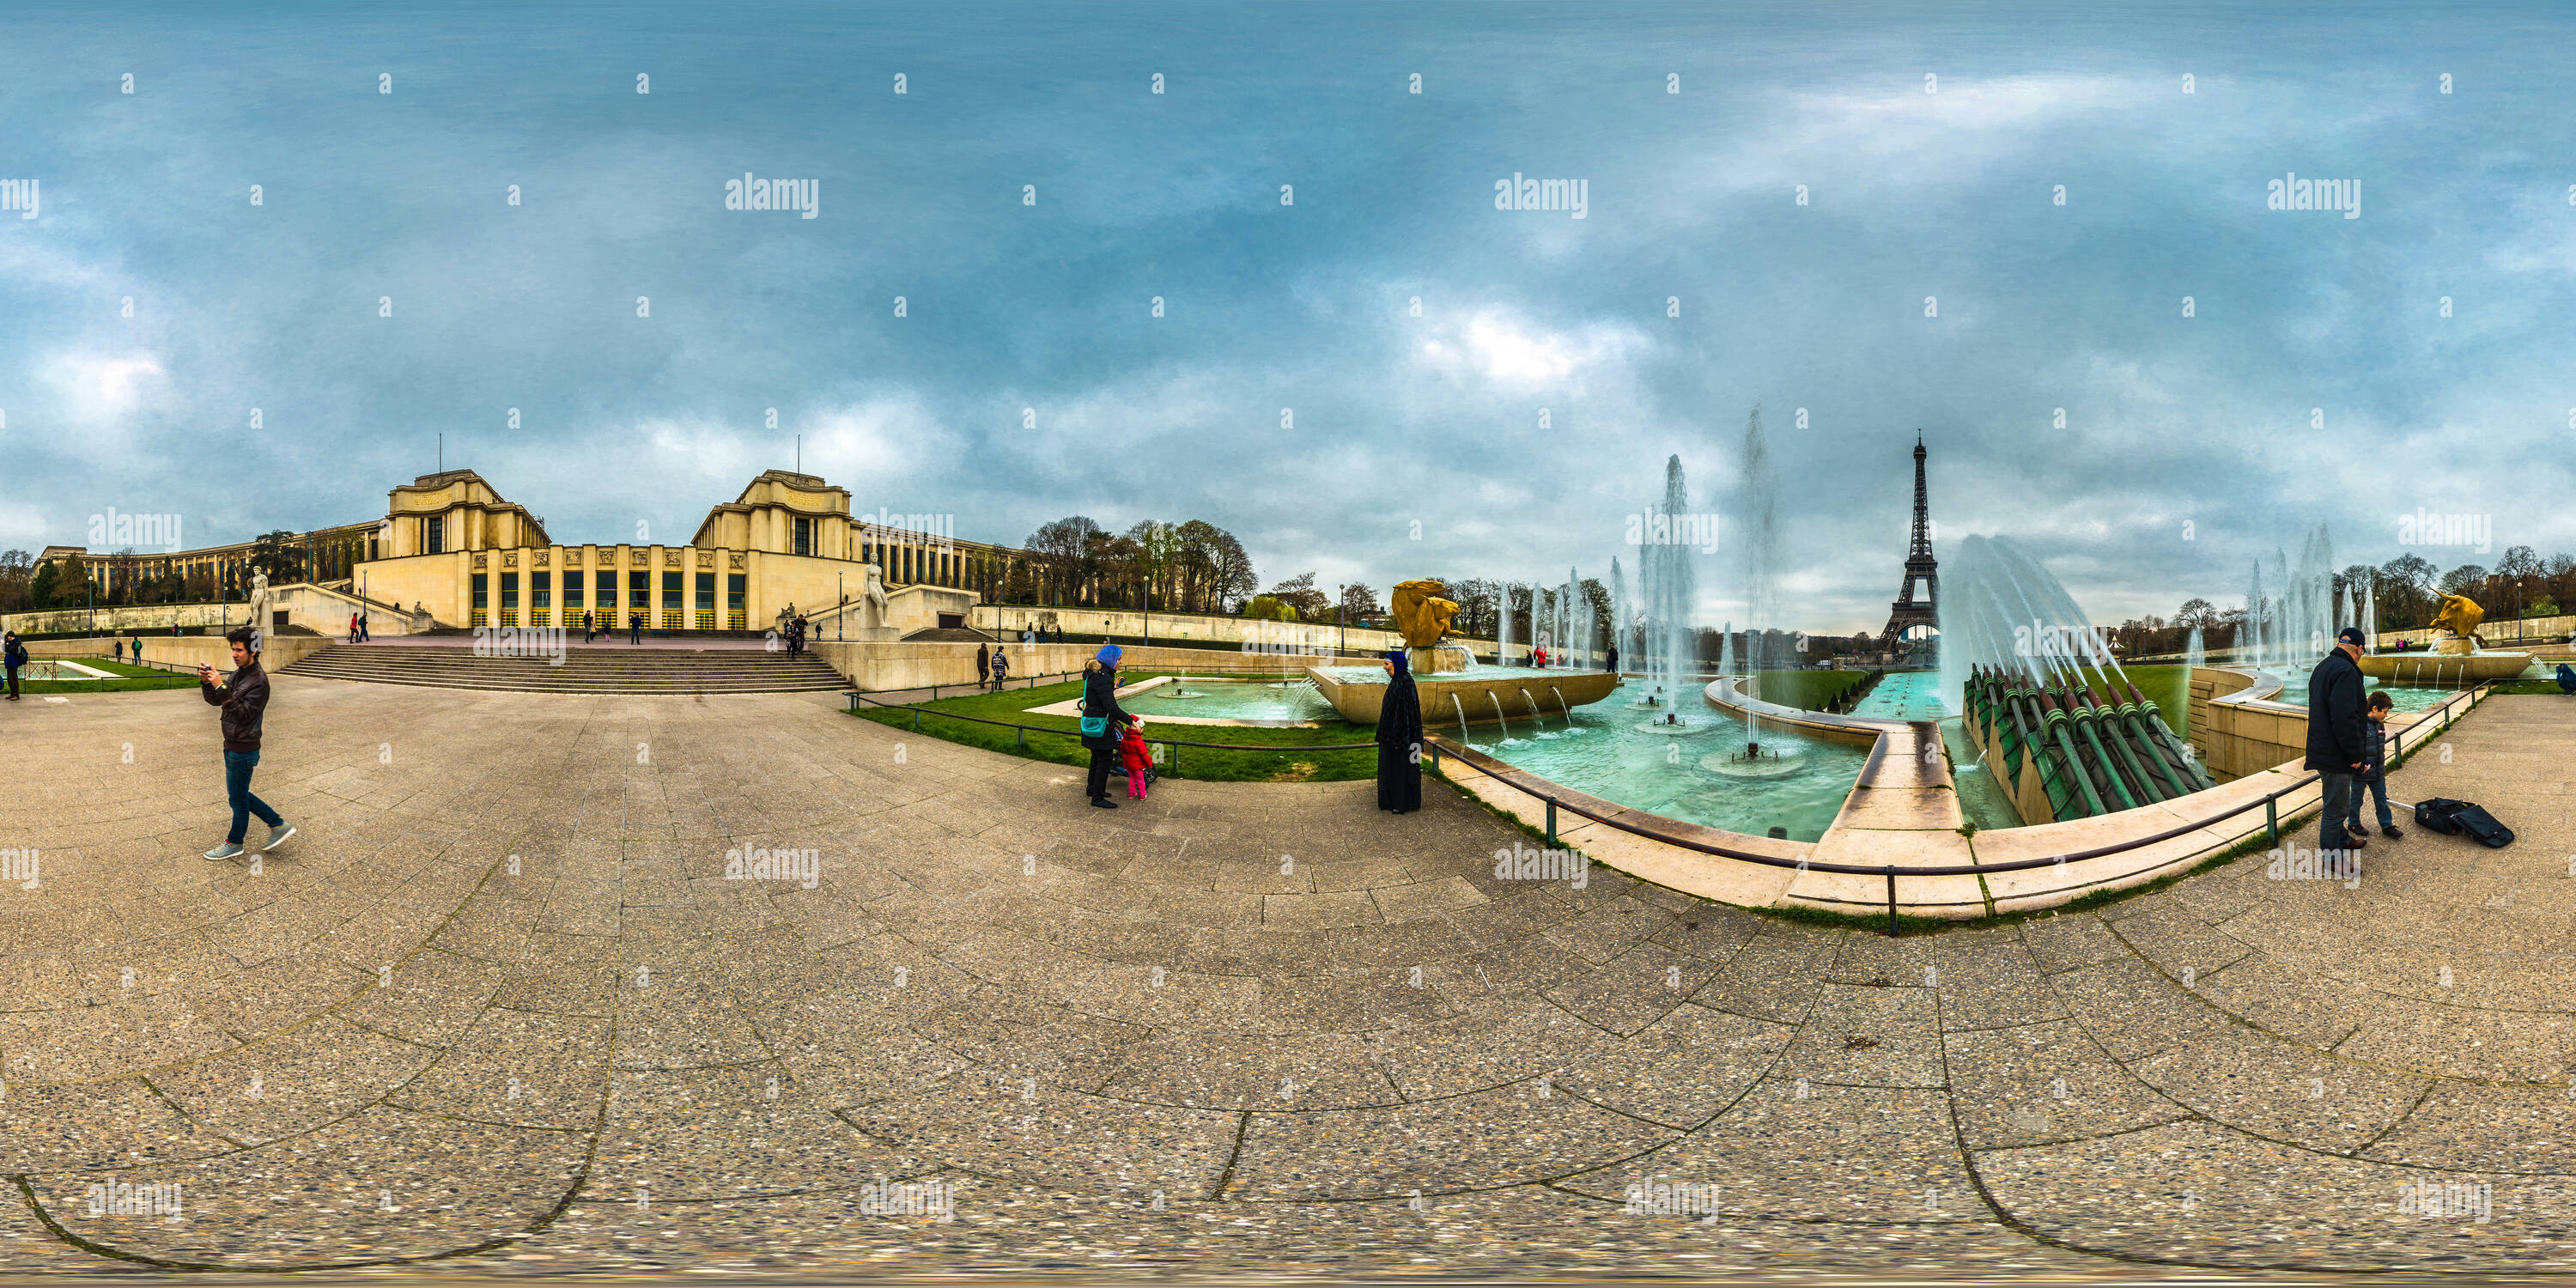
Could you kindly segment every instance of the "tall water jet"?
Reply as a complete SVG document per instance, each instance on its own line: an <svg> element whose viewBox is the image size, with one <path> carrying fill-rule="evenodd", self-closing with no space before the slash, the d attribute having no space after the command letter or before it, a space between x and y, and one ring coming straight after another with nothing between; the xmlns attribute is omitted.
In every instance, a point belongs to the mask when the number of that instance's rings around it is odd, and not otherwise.
<svg viewBox="0 0 2576 1288"><path fill-rule="evenodd" d="M1511 652L1513 641L1512 585L1508 582L1502 582L1497 585L1498 613L1498 647L1497 666L1512 666Z"/></svg>
<svg viewBox="0 0 2576 1288"><path fill-rule="evenodd" d="M1618 560L1614 555L1610 567L1609 591L1612 635L1610 642L1611 649L1624 649L1628 647L1629 631L1629 609L1623 572Z"/></svg>
<svg viewBox="0 0 2576 1288"><path fill-rule="evenodd" d="M1739 660L1748 676L1754 676L1778 661L1768 656L1763 642L1775 621L1774 600L1778 558L1777 485L1758 406L1749 413L1741 447L1742 456L1744 593L1749 622Z"/></svg>
<svg viewBox="0 0 2576 1288"><path fill-rule="evenodd" d="M2207 660L2202 626L2195 621L2189 632L2186 651L2186 666L2192 668L2200 668L2206 666Z"/></svg>
<svg viewBox="0 0 2576 1288"><path fill-rule="evenodd" d="M1697 642L1693 615L1697 590L1691 546L1680 540L1654 540L1654 524L1648 523L1648 540L1641 547L1642 614L1648 654L1645 668L1663 692L1667 705L1677 699L1697 673ZM1683 465L1676 453L1668 459L1661 505L1667 533L1690 511Z"/></svg>

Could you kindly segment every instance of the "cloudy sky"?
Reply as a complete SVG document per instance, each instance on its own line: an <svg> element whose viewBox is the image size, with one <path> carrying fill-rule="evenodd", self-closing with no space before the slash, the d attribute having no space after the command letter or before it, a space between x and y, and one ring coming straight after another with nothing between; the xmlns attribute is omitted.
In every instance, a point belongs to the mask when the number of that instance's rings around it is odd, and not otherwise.
<svg viewBox="0 0 2576 1288"><path fill-rule="evenodd" d="M2492 514L2495 550L2419 549L2439 566L2492 561L2506 543L2576 551L2576 87L2570 10L2109 7L1476 5L476 5L20 7L0 17L0 178L39 181L37 217L0 214L0 547L79 544L101 511L182 514L189 546L381 515L387 488L444 462L476 469L567 541L678 540L761 469L803 465L852 490L854 509L953 513L957 536L1014 543L1053 517L1209 519L1238 533L1267 581L1590 575L1637 561L1621 534L1679 453L1698 509L1736 515L1746 414L1760 406L1780 481L1783 597L1805 630L1877 629L1904 558L1914 430L1925 432L1939 535L2012 534L2105 620L2242 594L2248 562L2327 522L2341 563L2394 557L2401 513ZM818 215L726 209L725 181L748 175L815 182ZM2357 181L2359 214L2267 209L2267 182L2288 176ZM1581 179L1585 214L1495 209L1497 178ZM1712 619L1741 608L1731 551L1700 579Z"/></svg>

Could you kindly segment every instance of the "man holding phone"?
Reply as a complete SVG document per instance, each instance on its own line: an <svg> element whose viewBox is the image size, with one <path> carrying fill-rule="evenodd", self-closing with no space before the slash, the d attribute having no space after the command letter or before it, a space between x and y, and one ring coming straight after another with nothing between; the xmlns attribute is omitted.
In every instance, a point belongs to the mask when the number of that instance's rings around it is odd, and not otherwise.
<svg viewBox="0 0 2576 1288"><path fill-rule="evenodd" d="M269 697L269 682L258 660L258 635L248 626L230 630L226 636L237 669L226 679L208 665L198 667L202 695L207 703L219 707L226 786L232 810L231 826L226 842L204 853L206 859L220 861L241 857L248 818L255 814L270 829L261 851L274 851L297 831L250 791L251 776L259 758L264 711Z"/></svg>

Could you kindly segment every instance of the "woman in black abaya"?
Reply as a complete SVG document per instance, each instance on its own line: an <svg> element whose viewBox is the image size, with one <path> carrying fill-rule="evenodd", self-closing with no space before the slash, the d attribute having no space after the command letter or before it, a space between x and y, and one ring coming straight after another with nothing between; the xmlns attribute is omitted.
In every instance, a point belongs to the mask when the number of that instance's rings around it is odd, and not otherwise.
<svg viewBox="0 0 2576 1288"><path fill-rule="evenodd" d="M1374 734L1378 746L1377 807L1400 814L1416 811L1421 807L1421 772L1419 762L1424 730L1417 690L1403 649L1387 653L1388 686Z"/></svg>

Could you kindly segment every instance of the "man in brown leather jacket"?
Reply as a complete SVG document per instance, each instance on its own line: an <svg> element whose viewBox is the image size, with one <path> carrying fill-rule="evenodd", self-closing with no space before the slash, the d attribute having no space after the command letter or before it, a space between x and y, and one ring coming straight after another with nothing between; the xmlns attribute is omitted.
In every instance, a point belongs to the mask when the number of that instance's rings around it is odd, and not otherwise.
<svg viewBox="0 0 2576 1288"><path fill-rule="evenodd" d="M297 831L250 791L250 781L260 753L263 715L269 696L269 681L258 660L256 633L247 626L226 633L236 670L227 678L219 678L211 666L200 665L201 693L207 703L219 707L227 792L233 812L227 841L205 853L207 860L229 860L241 856L249 816L256 814L270 830L261 851L274 851Z"/></svg>

